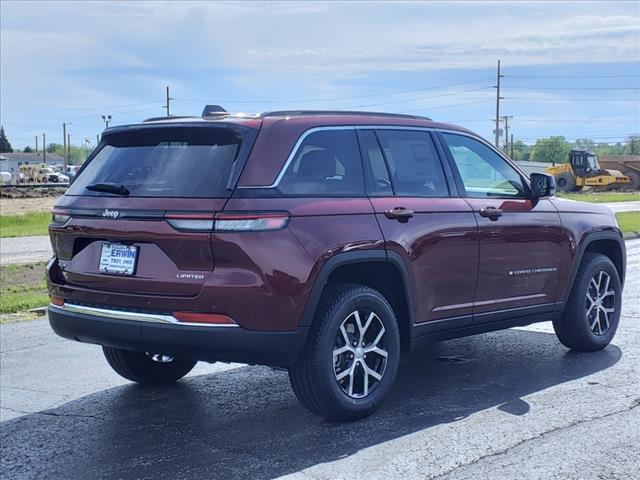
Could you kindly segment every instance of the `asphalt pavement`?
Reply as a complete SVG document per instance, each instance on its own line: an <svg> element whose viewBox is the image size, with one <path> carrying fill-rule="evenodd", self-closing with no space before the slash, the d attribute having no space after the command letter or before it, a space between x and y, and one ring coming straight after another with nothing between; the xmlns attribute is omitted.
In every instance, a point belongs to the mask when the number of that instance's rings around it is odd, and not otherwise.
<svg viewBox="0 0 640 480"><path fill-rule="evenodd" d="M640 478L640 239L627 242L629 266L620 327L612 345L602 351L588 354L572 353L558 343L548 323L440 343L404 358L393 394L378 412L363 421L344 424L329 423L310 414L298 404L290 388L286 373L264 367L200 363L189 376L171 387L146 388L121 380L105 363L100 348L56 338L44 320L0 325L0 440L1 470L3 478L22 479L38 478L267 479L282 477L293 479L468 479L530 479Z"/></svg>

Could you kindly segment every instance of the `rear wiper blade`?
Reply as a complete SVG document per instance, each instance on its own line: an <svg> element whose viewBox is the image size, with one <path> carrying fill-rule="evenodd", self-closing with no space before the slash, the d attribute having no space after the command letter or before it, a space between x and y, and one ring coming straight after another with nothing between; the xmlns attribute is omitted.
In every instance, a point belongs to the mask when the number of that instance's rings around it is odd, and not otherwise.
<svg viewBox="0 0 640 480"><path fill-rule="evenodd" d="M112 193L125 196L129 195L129 191L123 184L107 183L97 183L86 186L87 190L103 192Z"/></svg>

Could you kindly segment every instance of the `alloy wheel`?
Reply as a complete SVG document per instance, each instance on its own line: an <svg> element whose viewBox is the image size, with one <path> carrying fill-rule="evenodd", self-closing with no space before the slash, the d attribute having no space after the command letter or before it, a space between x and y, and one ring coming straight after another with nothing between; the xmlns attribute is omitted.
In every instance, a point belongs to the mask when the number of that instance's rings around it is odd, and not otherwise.
<svg viewBox="0 0 640 480"><path fill-rule="evenodd" d="M379 384L383 377L387 364L388 354L384 343L386 330L380 318L374 312L366 310L356 310L349 314L342 322L336 335L333 351L333 362L335 379L344 393L352 398L363 398L370 394Z"/></svg>
<svg viewBox="0 0 640 480"><path fill-rule="evenodd" d="M589 282L587 289L585 302L586 314L589 325L591 330L594 334L599 336L607 333L611 324L611 316L615 311L615 301L616 299L615 290L610 289L611 279L610 275L604 271L600 271L593 276Z"/></svg>

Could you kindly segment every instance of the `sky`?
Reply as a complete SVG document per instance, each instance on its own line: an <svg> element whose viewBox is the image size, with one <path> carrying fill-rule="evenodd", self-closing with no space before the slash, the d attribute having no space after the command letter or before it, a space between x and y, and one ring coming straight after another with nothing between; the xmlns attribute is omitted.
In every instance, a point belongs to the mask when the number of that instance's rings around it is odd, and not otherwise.
<svg viewBox="0 0 640 480"><path fill-rule="evenodd" d="M93 143L105 125L100 115L112 115L112 125L132 123L164 114L165 88L170 87L172 115L200 115L204 104L220 104L229 111L250 113L287 109L356 109L416 114L465 126L491 139L496 98L496 65L500 58L502 66L501 115L510 115L510 134L528 143L550 135L563 135L570 140L587 136L599 142L617 142L640 130L640 2L343 2L111 2L1 1L0 6L0 121L15 149L35 144L34 136L46 133L47 142L62 143L62 122L70 123L71 143L78 146L87 139Z"/></svg>

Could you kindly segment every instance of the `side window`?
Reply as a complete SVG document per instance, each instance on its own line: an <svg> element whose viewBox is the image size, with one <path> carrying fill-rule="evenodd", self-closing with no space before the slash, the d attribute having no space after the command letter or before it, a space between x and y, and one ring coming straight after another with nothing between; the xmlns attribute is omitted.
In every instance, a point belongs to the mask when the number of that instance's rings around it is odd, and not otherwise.
<svg viewBox="0 0 640 480"><path fill-rule="evenodd" d="M378 130L378 134L388 166L396 195L428 197L436 197L449 196L449 192L442 166L429 132L423 131L401 130Z"/></svg>
<svg viewBox="0 0 640 480"><path fill-rule="evenodd" d="M382 196L389 196L393 195L393 190L388 171L379 143L373 130L365 130L360 132L362 143L362 148L366 164L368 168L367 181L368 192L373 195Z"/></svg>
<svg viewBox="0 0 640 480"><path fill-rule="evenodd" d="M525 195L525 188L520 174L500 156L490 148L478 140L462 135L442 133L453 158L468 196L473 197L521 197Z"/></svg>
<svg viewBox="0 0 640 480"><path fill-rule="evenodd" d="M309 195L364 195L364 178L361 159L355 131L354 129L338 129L336 130L320 130L307 135L296 152L278 186L279 190L286 194Z"/></svg>

